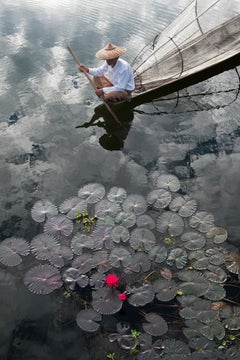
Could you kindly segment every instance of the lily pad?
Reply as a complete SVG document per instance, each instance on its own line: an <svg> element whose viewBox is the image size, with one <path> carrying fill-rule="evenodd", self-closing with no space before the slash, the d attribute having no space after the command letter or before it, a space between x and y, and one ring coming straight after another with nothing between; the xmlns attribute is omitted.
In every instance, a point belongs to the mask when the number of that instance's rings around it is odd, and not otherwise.
<svg viewBox="0 0 240 360"><path fill-rule="evenodd" d="M87 253L83 253L74 259L72 263L72 267L77 269L79 270L81 274L85 274L91 270L94 266L95 265L91 254Z"/></svg>
<svg viewBox="0 0 240 360"><path fill-rule="evenodd" d="M103 185L98 183L89 183L79 189L78 193L78 197L83 200L87 202L88 204L92 204L96 203L102 199L104 197L105 193L105 189Z"/></svg>
<svg viewBox="0 0 240 360"><path fill-rule="evenodd" d="M191 227L196 229L200 231L201 232L206 233L210 231L214 226L214 217L212 214L205 211L198 211L189 219L189 223Z"/></svg>
<svg viewBox="0 0 240 360"><path fill-rule="evenodd" d="M171 193L168 190L164 189L154 189L156 190L152 190L147 196L147 200L148 204L153 206L153 208L157 209L161 209L165 208L170 204L172 197Z"/></svg>
<svg viewBox="0 0 240 360"><path fill-rule="evenodd" d="M183 269L187 263L188 259L187 253L185 249L180 248L176 247L177 248L172 249L169 254L167 258L166 262L169 266L173 266L175 263L175 265L177 268L178 269Z"/></svg>
<svg viewBox="0 0 240 360"><path fill-rule="evenodd" d="M196 200L192 199L187 195L178 195L172 200L169 206L170 210L176 212L182 217L189 217L193 215L196 212L197 208L197 204Z"/></svg>
<svg viewBox="0 0 240 360"><path fill-rule="evenodd" d="M125 189L120 187L112 187L109 191L107 195L107 199L110 201L122 204L127 197L127 193Z"/></svg>
<svg viewBox="0 0 240 360"><path fill-rule="evenodd" d="M58 214L58 215L52 217L47 220L44 226L44 232L51 235L58 237L63 236L69 236L72 234L73 228L73 224L72 220L68 219L65 215Z"/></svg>
<svg viewBox="0 0 240 360"><path fill-rule="evenodd" d="M92 309L84 309L79 312L76 317L76 321L79 327L83 330L87 332L94 332L98 330L100 325L98 322L102 320L102 318L101 314L98 313Z"/></svg>
<svg viewBox="0 0 240 360"><path fill-rule="evenodd" d="M94 250L99 250L103 248L104 246L106 249L110 249L114 247L111 235L112 229L112 227L107 225L100 225L95 228L91 235L94 243Z"/></svg>
<svg viewBox="0 0 240 360"><path fill-rule="evenodd" d="M221 268L217 266L212 265L208 265L208 267L204 274L206 278L212 282L219 283L225 283L227 279L227 275L225 271Z"/></svg>
<svg viewBox="0 0 240 360"><path fill-rule="evenodd" d="M62 244L58 250L50 255L49 260L51 264L59 268L64 266L67 262L73 258L73 254L70 248Z"/></svg>
<svg viewBox="0 0 240 360"><path fill-rule="evenodd" d="M189 250L196 250L200 249L204 247L206 243L206 239L205 238L201 233L195 232L191 231L193 232L187 232L183 234L182 233L181 239L184 243L184 247Z"/></svg>
<svg viewBox="0 0 240 360"><path fill-rule="evenodd" d="M106 216L110 216L114 218L121 210L121 208L119 204L115 202L112 202L108 200L104 199L100 200L95 206L95 212L100 220L103 218L104 220Z"/></svg>
<svg viewBox="0 0 240 360"><path fill-rule="evenodd" d="M38 200L33 206L31 210L31 215L34 221L39 222L44 222L48 216L49 217L55 216L58 214L58 210L56 206L51 202L47 200Z"/></svg>
<svg viewBox="0 0 240 360"><path fill-rule="evenodd" d="M72 267L70 267L64 272L62 277L65 284L72 290L74 290L76 285L76 284L83 288L87 286L88 284L88 278L84 275L82 274L80 270Z"/></svg>
<svg viewBox="0 0 240 360"><path fill-rule="evenodd" d="M155 294L155 292L153 286L150 284L144 283L146 284L144 284L140 286L132 286L127 287L127 291L130 295L128 298L128 302L132 305L137 307L139 306L143 306L153 301Z"/></svg>
<svg viewBox="0 0 240 360"><path fill-rule="evenodd" d="M151 267L151 263L146 253L142 252L136 252L132 257L131 269L135 272L139 272L141 271L145 272L149 271Z"/></svg>
<svg viewBox="0 0 240 360"><path fill-rule="evenodd" d="M30 246L32 252L37 259L42 260L46 260L50 259L51 255L59 251L60 249L60 245L59 241L54 238L56 237L46 234L37 234L32 240Z"/></svg>
<svg viewBox="0 0 240 360"><path fill-rule="evenodd" d="M212 238L214 243L216 244L220 244L226 241L228 237L228 235L227 230L221 227L217 227L215 226L209 230L206 235L208 238Z"/></svg>
<svg viewBox="0 0 240 360"><path fill-rule="evenodd" d="M165 360L176 360L191 359L190 354L191 356L191 352L188 346L183 341L171 339L167 339L162 341L163 350L163 354L162 358Z"/></svg>
<svg viewBox="0 0 240 360"><path fill-rule="evenodd" d="M153 286L156 293L156 296L159 301L166 302L170 301L176 296L178 288L178 286L175 281L171 280L161 279L156 279L158 280L154 281Z"/></svg>
<svg viewBox="0 0 240 360"><path fill-rule="evenodd" d="M38 265L30 269L25 273L24 278L24 283L30 291L36 294L43 295L44 295L48 294L61 287L63 283L62 282L60 274L58 270L54 267L51 265L46 264L42 265Z"/></svg>
<svg viewBox="0 0 240 360"><path fill-rule="evenodd" d="M155 222L154 220L150 215L144 214L137 217L137 225L138 227L142 227L152 230L154 229L156 225L155 226Z"/></svg>
<svg viewBox="0 0 240 360"><path fill-rule="evenodd" d="M5 265L8 266L15 266L21 263L22 261L22 256L27 256L30 252L30 248L29 244L25 239L17 237L12 237L4 240L0 243L0 262Z"/></svg>
<svg viewBox="0 0 240 360"><path fill-rule="evenodd" d="M131 255L130 253L125 247L121 246L116 246L111 252L109 256L109 261L112 266L118 268L121 266L126 267L130 265L132 261Z"/></svg>
<svg viewBox="0 0 240 360"><path fill-rule="evenodd" d="M77 214L78 212L82 213L83 211L87 209L87 202L83 201L83 200L76 196L74 197L72 197L66 200L60 205L59 209L61 213L66 214L66 216L70 219L75 219L77 218Z"/></svg>
<svg viewBox="0 0 240 360"><path fill-rule="evenodd" d="M72 250L74 254L79 255L81 255L84 249L84 248L93 249L94 245L94 242L92 237L88 235L77 232L73 237L71 240L71 244L70 245Z"/></svg>
<svg viewBox="0 0 240 360"><path fill-rule="evenodd" d="M92 305L94 310L101 314L106 315L114 314L120 310L122 306L122 302L118 297L119 293L116 289L108 287L109 288L103 287L105 288L100 288L95 291L92 292Z"/></svg>
<svg viewBox="0 0 240 360"><path fill-rule="evenodd" d="M161 336L168 332L168 327L167 323L164 319L164 318L159 315L155 313L150 313L145 316L145 321L146 319L147 323L143 323L143 325L142 325L145 332L153 336Z"/></svg>
<svg viewBox="0 0 240 360"><path fill-rule="evenodd" d="M116 216L115 221L118 225L121 225L127 228L129 228L133 227L136 223L136 217L134 213L132 212L121 212Z"/></svg>
<svg viewBox="0 0 240 360"><path fill-rule="evenodd" d="M177 177L173 175L163 174L164 175L160 175L156 180L156 184L157 188L163 188L169 190L173 192L177 192L180 188L180 183L178 178Z"/></svg>
<svg viewBox="0 0 240 360"><path fill-rule="evenodd" d="M156 226L157 224L157 229L160 233L164 233L168 232L170 236L177 236L181 235L184 229L184 223L181 217L177 214L173 212L169 211L164 211L157 219Z"/></svg>
<svg viewBox="0 0 240 360"><path fill-rule="evenodd" d="M156 245L151 248L148 253L149 259L155 261L157 263L161 263L165 261L167 257L168 252L165 246L158 244L160 245Z"/></svg>
<svg viewBox="0 0 240 360"><path fill-rule="evenodd" d="M151 230L143 228L137 228L133 230L130 237L130 241L129 241L132 248L135 250L141 249L142 250L149 251L155 244L156 243L156 239L154 234Z"/></svg>
<svg viewBox="0 0 240 360"><path fill-rule="evenodd" d="M141 215L145 213L147 209L147 203L145 199L142 195L136 194L132 194L128 196L124 202L123 201L122 207L125 212L132 212L137 216Z"/></svg>
<svg viewBox="0 0 240 360"><path fill-rule="evenodd" d="M120 225L118 226L114 226L116 227L112 228L111 235L112 240L116 243L120 243L120 241L125 242L127 242L129 240L130 236L129 230L125 227Z"/></svg>

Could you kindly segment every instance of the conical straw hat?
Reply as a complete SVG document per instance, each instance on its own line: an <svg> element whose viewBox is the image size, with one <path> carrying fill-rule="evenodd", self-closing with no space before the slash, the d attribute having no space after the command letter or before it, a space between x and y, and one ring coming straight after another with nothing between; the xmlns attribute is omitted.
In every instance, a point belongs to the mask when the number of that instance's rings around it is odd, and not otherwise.
<svg viewBox="0 0 240 360"><path fill-rule="evenodd" d="M126 48L117 46L111 43L108 43L105 47L101 49L96 53L96 57L102 60L106 60L113 59L118 57L122 54L126 52Z"/></svg>

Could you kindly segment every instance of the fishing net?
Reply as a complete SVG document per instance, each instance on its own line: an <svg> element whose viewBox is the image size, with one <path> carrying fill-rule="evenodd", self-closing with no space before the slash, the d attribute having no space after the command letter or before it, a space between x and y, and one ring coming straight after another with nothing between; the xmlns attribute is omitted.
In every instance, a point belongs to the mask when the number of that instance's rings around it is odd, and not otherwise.
<svg viewBox="0 0 240 360"><path fill-rule="evenodd" d="M233 57L239 53L240 49L240 8L237 0L194 0L188 5L176 19L159 34L157 34L151 42L144 47L132 62L132 67L134 72L136 88L135 93L141 93L155 89L172 82L180 78L187 77Z"/></svg>

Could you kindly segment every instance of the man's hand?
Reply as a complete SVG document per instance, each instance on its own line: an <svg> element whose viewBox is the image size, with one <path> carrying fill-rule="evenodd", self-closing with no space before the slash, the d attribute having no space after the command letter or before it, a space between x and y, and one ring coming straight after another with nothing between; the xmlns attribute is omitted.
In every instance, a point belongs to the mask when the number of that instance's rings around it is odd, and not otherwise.
<svg viewBox="0 0 240 360"><path fill-rule="evenodd" d="M83 72L87 72L88 73L89 72L89 68L84 65L83 66L82 64L78 67L79 71Z"/></svg>
<svg viewBox="0 0 240 360"><path fill-rule="evenodd" d="M95 93L96 93L97 96L102 97L104 94L103 89L96 89Z"/></svg>

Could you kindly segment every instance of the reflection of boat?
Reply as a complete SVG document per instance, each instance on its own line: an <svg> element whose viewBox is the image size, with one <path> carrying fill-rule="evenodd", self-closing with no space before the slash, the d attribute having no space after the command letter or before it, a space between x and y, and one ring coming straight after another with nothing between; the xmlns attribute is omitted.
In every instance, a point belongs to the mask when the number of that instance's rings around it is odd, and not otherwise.
<svg viewBox="0 0 240 360"><path fill-rule="evenodd" d="M194 0L162 33L158 35L146 46L141 51L134 60L132 64L135 77L136 89L130 102L132 107L136 106L153 98L160 97L194 84L211 77L240 64L240 15L233 16L219 24L212 24L212 21L220 21L219 9L226 9L223 7L227 4L229 9L229 1L224 5L225 0L205 1Z"/></svg>

